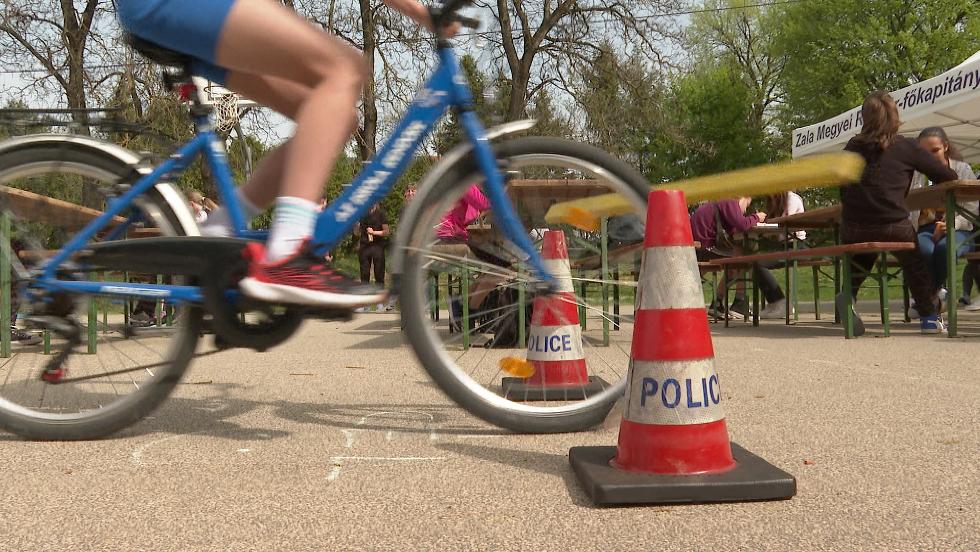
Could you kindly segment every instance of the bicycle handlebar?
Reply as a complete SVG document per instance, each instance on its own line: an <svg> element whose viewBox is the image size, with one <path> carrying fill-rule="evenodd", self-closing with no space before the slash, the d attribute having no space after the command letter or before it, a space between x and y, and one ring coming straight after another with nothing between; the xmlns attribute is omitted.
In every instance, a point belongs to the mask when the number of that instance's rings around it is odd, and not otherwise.
<svg viewBox="0 0 980 552"><path fill-rule="evenodd" d="M461 9L466 5L473 3L473 0L445 0L439 8L443 14L451 16Z"/></svg>
<svg viewBox="0 0 980 552"><path fill-rule="evenodd" d="M459 15L454 15L453 20L458 22L464 27L474 30L478 30L480 27L482 22L478 19Z"/></svg>
<svg viewBox="0 0 980 552"><path fill-rule="evenodd" d="M480 28L481 20L460 15L456 13L466 5L472 4L473 0L447 0L440 5L434 5L429 8L434 25L437 30L445 27L454 22L458 22L463 26L474 30Z"/></svg>

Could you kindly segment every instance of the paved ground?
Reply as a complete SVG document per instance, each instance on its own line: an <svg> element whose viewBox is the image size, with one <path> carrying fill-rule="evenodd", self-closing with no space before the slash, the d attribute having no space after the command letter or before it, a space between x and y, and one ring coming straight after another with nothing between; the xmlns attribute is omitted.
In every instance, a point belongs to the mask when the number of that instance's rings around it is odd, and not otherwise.
<svg viewBox="0 0 980 552"><path fill-rule="evenodd" d="M724 384L724 402L732 439L798 477L798 496L785 502L695 506L594 508L581 492L567 463L567 449L578 444L615 444L618 418L590 433L548 436L514 436L489 427L449 403L416 365L390 315L366 315L348 324L310 322L290 344L263 355L233 350L198 361L175 396L151 418L110 440L82 443L28 443L0 434L0 460L6 476L0 491L0 550L361 550L980 550L980 370L977 363L980 337L953 340L909 334L901 323L891 340L871 337L845 342L839 329L821 325L714 328L718 370Z"/></svg>

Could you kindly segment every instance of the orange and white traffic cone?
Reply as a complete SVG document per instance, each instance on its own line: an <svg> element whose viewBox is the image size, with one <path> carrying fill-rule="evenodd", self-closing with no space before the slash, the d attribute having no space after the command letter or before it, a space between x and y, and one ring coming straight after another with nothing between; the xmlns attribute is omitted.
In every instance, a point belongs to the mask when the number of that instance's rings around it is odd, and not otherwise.
<svg viewBox="0 0 980 552"><path fill-rule="evenodd" d="M720 384L714 369L714 355L684 194L671 189L650 192L643 258L624 411L617 447L573 447L569 454L571 464L585 490L596 504L689 503L785 499L795 496L796 484L794 477L729 441L721 400Z"/></svg>
<svg viewBox="0 0 980 552"><path fill-rule="evenodd" d="M505 397L512 400L525 401L554 400L580 400L599 393L610 385L599 377L589 376L584 353L578 309L571 280L570 268L564 232L549 230L544 233L541 253L545 266L559 283L559 290L554 294L536 297L533 303L527 347L527 360L534 366L534 373L528 378L504 378L502 383Z"/></svg>

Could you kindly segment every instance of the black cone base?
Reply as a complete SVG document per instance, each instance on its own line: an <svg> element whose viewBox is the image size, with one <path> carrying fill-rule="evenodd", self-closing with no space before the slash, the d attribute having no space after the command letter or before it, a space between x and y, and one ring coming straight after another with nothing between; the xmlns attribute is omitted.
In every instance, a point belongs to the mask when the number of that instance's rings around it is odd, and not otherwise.
<svg viewBox="0 0 980 552"><path fill-rule="evenodd" d="M725 473L708 475L670 475L650 474L626 471L614 468L608 463L615 457L617 450L615 446L595 447L574 447L569 450L569 461L584 491L596 505L704 503L752 501L789 499L796 494L796 481L794 477L732 442L733 456L737 464L735 468Z"/></svg>
<svg viewBox="0 0 980 552"><path fill-rule="evenodd" d="M589 376L589 383L585 385L545 386L528 384L526 379L520 378L503 378L502 383L503 395L506 399L514 401L542 401L581 400L593 396L610 387L608 383L599 377Z"/></svg>

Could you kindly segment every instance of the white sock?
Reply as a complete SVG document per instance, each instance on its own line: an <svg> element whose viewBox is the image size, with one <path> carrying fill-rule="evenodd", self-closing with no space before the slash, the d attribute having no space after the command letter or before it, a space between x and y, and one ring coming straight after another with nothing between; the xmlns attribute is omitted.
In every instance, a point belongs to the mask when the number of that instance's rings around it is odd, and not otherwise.
<svg viewBox="0 0 980 552"><path fill-rule="evenodd" d="M302 241L312 236L318 212L316 203L304 199L293 197L278 197L276 203L272 227L266 247L266 262L275 262L291 255L300 247Z"/></svg>
<svg viewBox="0 0 980 552"><path fill-rule="evenodd" d="M211 237L228 237L233 235L233 226L227 209L223 205L209 214L208 218L204 223L200 225L200 229L202 236ZM256 206L244 195L241 188L236 188L236 198L243 211L247 224L264 210Z"/></svg>

